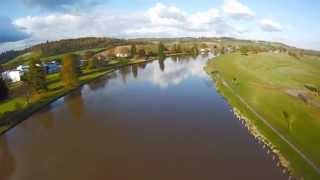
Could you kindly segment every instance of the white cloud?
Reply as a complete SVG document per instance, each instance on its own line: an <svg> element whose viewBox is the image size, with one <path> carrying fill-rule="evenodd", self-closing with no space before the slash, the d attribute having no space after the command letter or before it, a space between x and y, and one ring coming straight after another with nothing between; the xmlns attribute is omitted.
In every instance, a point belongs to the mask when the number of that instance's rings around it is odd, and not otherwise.
<svg viewBox="0 0 320 180"><path fill-rule="evenodd" d="M250 18L254 17L255 15L255 13L248 7L241 3L237 0L225 0L223 5L222 8L225 13L233 18L237 19Z"/></svg>
<svg viewBox="0 0 320 180"><path fill-rule="evenodd" d="M229 36L238 38L255 39L264 39L285 42L289 42L278 38L284 34L278 33L271 34L267 32L284 31L284 28L278 23L269 19L264 19L256 22L246 18L253 17L255 13L237 0L225 0L222 8L210 8L204 11L190 13L177 7L158 3L154 6L144 11L132 12L127 12L111 11L104 7L100 7L94 8L88 11L65 11L51 12L46 15L30 16L19 18L13 21L14 26L33 36L29 38L21 41L9 43L0 43L0 51L23 48L30 45L48 40L54 40L92 36L102 36L124 38L149 37L184 37L189 36L193 37L208 36ZM256 31L247 32L257 27L257 25L267 33ZM242 21L233 21L228 17L245 19ZM271 39L271 35L280 35Z"/></svg>
<svg viewBox="0 0 320 180"><path fill-rule="evenodd" d="M91 12L79 13L63 13L63 12L52 14L45 16L31 16L20 18L13 22L18 26L24 28L27 32L33 34L32 38L40 41L89 36L104 36L125 38L140 37L152 37L195 36L235 36L239 34L237 28L227 23L227 22L221 15L220 11L216 9L210 9L204 12L188 13L174 6L168 6L159 3L145 12L127 13L128 14L119 13L109 13L106 11L99 10Z"/></svg>
<svg viewBox="0 0 320 180"><path fill-rule="evenodd" d="M177 25L184 22L186 19L186 13L183 11L174 6L166 6L160 3L157 3L155 6L147 11L146 16L150 19L153 24L158 25Z"/></svg>
<svg viewBox="0 0 320 180"><path fill-rule="evenodd" d="M260 28L265 31L270 32L277 32L282 31L283 27L278 23L270 19L263 19L258 23L260 24Z"/></svg>

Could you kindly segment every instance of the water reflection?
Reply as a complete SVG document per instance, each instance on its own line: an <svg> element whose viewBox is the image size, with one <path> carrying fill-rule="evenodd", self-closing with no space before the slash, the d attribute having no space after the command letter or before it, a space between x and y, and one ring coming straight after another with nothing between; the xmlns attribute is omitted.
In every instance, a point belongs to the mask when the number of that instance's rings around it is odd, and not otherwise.
<svg viewBox="0 0 320 180"><path fill-rule="evenodd" d="M39 122L44 129L50 129L54 127L54 114L50 112L50 108L46 108L42 111L46 111L48 112L48 110L50 113L47 113L45 117L41 118L39 118Z"/></svg>
<svg viewBox="0 0 320 180"><path fill-rule="evenodd" d="M69 119L77 120L78 121L85 118L85 116L84 118L86 107L85 109L85 104L82 97L82 92L81 90L77 90L75 91L74 91L69 94L64 99L65 104L66 104L69 109L69 111L72 116L73 117Z"/></svg>
<svg viewBox="0 0 320 180"><path fill-rule="evenodd" d="M164 69L165 71L165 62L164 64L165 60L166 59L160 59L158 60L159 64L159 67L163 73Z"/></svg>
<svg viewBox="0 0 320 180"><path fill-rule="evenodd" d="M119 72L120 72L123 82L126 83L127 81L128 76L131 74L131 67L129 66L125 66L121 68L120 68Z"/></svg>
<svg viewBox="0 0 320 180"><path fill-rule="evenodd" d="M212 53L208 55L203 55L195 57L189 56L181 57L177 56L171 57L161 60L150 62L148 62L136 65L128 66L122 68L117 72L115 76L120 76L122 80L123 84L125 84L129 81L135 79L141 81L150 82L155 85L159 86L161 88L167 88L171 85L178 85L189 78L203 78L207 77L206 73L202 70L208 58L214 57ZM141 72L138 72L140 68Z"/></svg>
<svg viewBox="0 0 320 180"><path fill-rule="evenodd" d="M22 124L8 132L0 142L0 180L72 180L105 179L116 180L121 179L141 180L158 179L176 179L191 180L200 179L204 180L219 179L273 180L284 179L280 171L272 165L272 161L254 141L254 140L234 117L227 104L212 86L208 86L209 78L202 69L209 57L199 56L195 57L178 57L168 58L160 62L155 61L127 67L90 83L82 88L57 101L47 108L35 114L23 123L28 125L23 129Z"/></svg>
<svg viewBox="0 0 320 180"><path fill-rule="evenodd" d="M161 87L162 88L166 88L171 85L178 85L184 81L185 80L191 77L196 77L200 78L207 77L206 73L202 70L207 60L207 58L199 57L198 58L188 57L183 58L179 57L172 57L162 61L159 61L159 68L154 66L151 69L153 70L147 71L148 75L144 75L144 77L141 77Z"/></svg>
<svg viewBox="0 0 320 180"><path fill-rule="evenodd" d="M106 86L107 86L109 79L113 77L111 76L114 76L114 73L110 74L112 75L108 75L100 77L98 80L90 82L88 85L88 86L90 89L91 90L97 90L102 89Z"/></svg>
<svg viewBox="0 0 320 180"><path fill-rule="evenodd" d="M138 66L139 65L136 64L132 65L132 73L135 79L137 79L138 75Z"/></svg>
<svg viewBox="0 0 320 180"><path fill-rule="evenodd" d="M0 179L3 180L9 180L13 173L15 169L15 160L9 149L6 135L0 137Z"/></svg>

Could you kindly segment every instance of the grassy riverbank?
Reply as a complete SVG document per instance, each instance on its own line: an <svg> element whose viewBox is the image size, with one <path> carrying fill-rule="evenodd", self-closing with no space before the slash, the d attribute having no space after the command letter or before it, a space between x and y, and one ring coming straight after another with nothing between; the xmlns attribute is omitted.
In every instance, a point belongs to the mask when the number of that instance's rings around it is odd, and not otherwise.
<svg viewBox="0 0 320 180"><path fill-rule="evenodd" d="M4 133L8 130L16 125L43 107L51 103L61 97L73 90L64 89L63 83L60 78L60 74L58 73L47 75L48 89L47 91L40 94L34 95L28 98L24 96L20 96L11 98L5 101L0 103L0 135ZM83 69L80 78L79 76L80 86L81 86L97 78L112 72L118 68L125 66L146 62L152 60L137 59L132 60L122 61L116 61L116 60L109 65L105 67L91 70ZM22 84L17 84L10 88L23 88Z"/></svg>
<svg viewBox="0 0 320 180"><path fill-rule="evenodd" d="M264 137L288 162L282 162L291 170L294 175L298 177L302 176L306 179L319 179L320 177L318 170L320 163L320 97L305 86L308 85L315 87L320 87L320 57L305 56L300 58L296 58L283 53L261 53L259 54L250 54L246 56L238 54L231 54L219 57L209 61L206 67L206 71L214 78L219 91L238 112L243 117L253 126L254 133Z"/></svg>

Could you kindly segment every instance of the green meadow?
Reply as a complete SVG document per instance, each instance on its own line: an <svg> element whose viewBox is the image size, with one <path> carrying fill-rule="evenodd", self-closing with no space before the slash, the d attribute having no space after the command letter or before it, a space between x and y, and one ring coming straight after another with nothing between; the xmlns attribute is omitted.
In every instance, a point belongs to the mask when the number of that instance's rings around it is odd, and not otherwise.
<svg viewBox="0 0 320 180"><path fill-rule="evenodd" d="M241 115L247 118L272 146L280 152L281 156L288 161L286 165L296 177L304 177L304 179L319 179L320 175L316 168L320 168L320 98L319 94L320 84L320 58L306 55L299 57L290 56L286 53L264 53L244 55L235 53L218 57L209 61L206 67L206 71L211 75L215 82L220 93L227 99L231 106L240 111ZM264 123L256 114L257 113L263 117L278 132L275 132ZM278 135L280 134L302 153L299 153L281 138ZM302 154L313 163L314 167L304 159L301 155ZM247 107L238 97L241 97L252 109ZM226 87L226 82L232 89ZM308 87L312 87L311 91ZM251 110L253 109L256 113Z"/></svg>

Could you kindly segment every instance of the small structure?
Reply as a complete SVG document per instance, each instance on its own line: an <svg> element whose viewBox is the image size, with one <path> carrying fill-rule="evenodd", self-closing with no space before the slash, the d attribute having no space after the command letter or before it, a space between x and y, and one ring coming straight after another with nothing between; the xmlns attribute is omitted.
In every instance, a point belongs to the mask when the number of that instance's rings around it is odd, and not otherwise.
<svg viewBox="0 0 320 180"><path fill-rule="evenodd" d="M127 58L131 56L130 50L130 46L120 46L115 48L115 53L116 57L121 58Z"/></svg>
<svg viewBox="0 0 320 180"><path fill-rule="evenodd" d="M8 70L10 71L6 71L1 74L3 79L10 82L17 82L21 81L21 71L15 70Z"/></svg>
<svg viewBox="0 0 320 180"><path fill-rule="evenodd" d="M29 71L29 65L19 65L16 69L18 72L19 70L21 74L22 72L22 75L27 72Z"/></svg>
<svg viewBox="0 0 320 180"><path fill-rule="evenodd" d="M47 74L56 73L60 71L60 66L56 61L52 61L46 64L44 64L44 68L45 67L47 73L49 73Z"/></svg>
<svg viewBox="0 0 320 180"><path fill-rule="evenodd" d="M210 52L210 49L206 48L202 48L201 50L200 48L200 53L202 54L206 54Z"/></svg>
<svg viewBox="0 0 320 180"><path fill-rule="evenodd" d="M125 58L129 57L129 55L125 53L118 53L117 52L116 57L121 58Z"/></svg>

